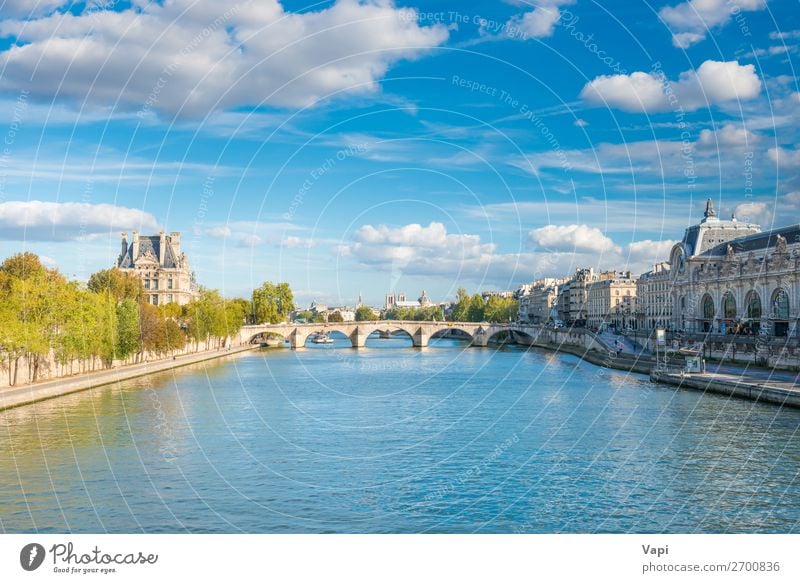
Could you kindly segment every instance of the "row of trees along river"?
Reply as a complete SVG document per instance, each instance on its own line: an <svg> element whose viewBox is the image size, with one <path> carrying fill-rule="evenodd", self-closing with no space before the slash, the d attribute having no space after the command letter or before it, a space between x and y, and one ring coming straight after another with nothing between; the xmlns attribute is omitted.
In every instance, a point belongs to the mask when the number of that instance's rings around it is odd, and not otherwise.
<svg viewBox="0 0 800 583"><path fill-rule="evenodd" d="M87 284L68 280L56 270L45 267L34 253L20 253L5 260L0 266L0 370L7 372L7 386L111 367L115 364L128 364L190 352L219 348L246 323L283 322L296 309L290 284L266 282L252 292L251 298L226 299L215 289L200 288L197 298L183 306L173 303L156 306L147 303L141 280L130 274L113 268L91 274ZM461 287L447 320L504 322L515 319L518 303L513 299L490 297L486 300L477 294L471 296ZM419 308L395 308L382 313L383 319L443 321L446 317L441 305ZM370 308L362 306L356 312L357 321L374 320L380 317ZM321 315L301 311L297 316L309 321L320 321ZM334 312L327 317L332 323L343 318Z"/></svg>
<svg viewBox="0 0 800 583"><path fill-rule="evenodd" d="M6 259L0 266L0 369L7 373L7 385L13 385L110 367L114 364L127 364L189 352L220 347L248 321L267 322L284 322L294 307L292 292L288 284L265 283L253 292L251 299L225 299L217 290L200 288L197 298L183 306L173 303L156 306L147 303L141 281L134 276L116 269L103 270L93 274L86 284L68 280L56 270L45 267L34 253L21 253Z"/></svg>

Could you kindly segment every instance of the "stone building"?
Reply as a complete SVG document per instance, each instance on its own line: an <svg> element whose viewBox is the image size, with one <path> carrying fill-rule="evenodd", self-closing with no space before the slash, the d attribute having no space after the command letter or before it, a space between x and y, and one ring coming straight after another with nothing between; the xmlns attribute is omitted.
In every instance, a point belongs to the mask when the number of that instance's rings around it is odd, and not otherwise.
<svg viewBox="0 0 800 583"><path fill-rule="evenodd" d="M673 324L672 282L669 262L661 262L654 265L653 269L641 275L637 281L636 304L636 314L635 329L649 331L659 328L670 329Z"/></svg>
<svg viewBox="0 0 800 583"><path fill-rule="evenodd" d="M386 294L384 310L388 310L398 308L422 308L432 306L433 304L428 297L425 290L423 290L420 297L415 301L406 299L406 295L403 293L396 294L393 292Z"/></svg>
<svg viewBox="0 0 800 583"><path fill-rule="evenodd" d="M518 318L521 322L541 325L558 318L554 311L557 301L559 287L565 280L552 278L543 278L525 286L525 292L519 298L519 305Z"/></svg>
<svg viewBox="0 0 800 583"><path fill-rule="evenodd" d="M181 250L180 233L176 232L167 235L162 231L156 236L143 236L134 231L129 242L127 233L122 233L121 252L115 266L122 271L132 273L141 280L148 303L160 305L174 302L181 305L188 304L197 294L197 286L185 255Z"/></svg>
<svg viewBox="0 0 800 583"><path fill-rule="evenodd" d="M586 303L586 324L591 328L599 328L606 324L612 323L614 319L613 314L626 297L635 297L637 292L636 281L629 272L603 272L595 280L590 282L587 288ZM629 301L628 310L633 305Z"/></svg>
<svg viewBox="0 0 800 583"><path fill-rule="evenodd" d="M709 199L703 219L699 224L688 228L682 241L674 246L670 255L670 265L673 276L673 324L676 329L691 332L729 333L732 329L745 334L764 334L780 337L797 336L800 300L800 224L762 232L758 225L729 220L718 220Z"/></svg>

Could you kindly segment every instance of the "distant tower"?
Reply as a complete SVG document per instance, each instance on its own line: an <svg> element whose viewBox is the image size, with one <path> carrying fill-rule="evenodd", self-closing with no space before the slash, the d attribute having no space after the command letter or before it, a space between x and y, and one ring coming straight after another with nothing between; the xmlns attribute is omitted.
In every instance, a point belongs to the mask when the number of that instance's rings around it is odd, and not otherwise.
<svg viewBox="0 0 800 583"><path fill-rule="evenodd" d="M356 307L357 309L363 305L362 295L360 291L359 294L357 302Z"/></svg>

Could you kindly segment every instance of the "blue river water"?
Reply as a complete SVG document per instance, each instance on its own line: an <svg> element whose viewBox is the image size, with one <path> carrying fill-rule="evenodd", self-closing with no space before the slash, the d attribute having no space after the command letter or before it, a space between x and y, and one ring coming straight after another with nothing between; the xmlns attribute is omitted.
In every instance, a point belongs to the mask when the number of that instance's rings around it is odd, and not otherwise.
<svg viewBox="0 0 800 583"><path fill-rule="evenodd" d="M297 351L266 349L84 392L0 413L0 532L228 533L389 533L800 532L800 411L651 384L646 377L601 369L570 356L521 347L472 349L453 339L439 339L426 349L413 349L409 338L369 339L367 349L351 350L346 339Z"/></svg>

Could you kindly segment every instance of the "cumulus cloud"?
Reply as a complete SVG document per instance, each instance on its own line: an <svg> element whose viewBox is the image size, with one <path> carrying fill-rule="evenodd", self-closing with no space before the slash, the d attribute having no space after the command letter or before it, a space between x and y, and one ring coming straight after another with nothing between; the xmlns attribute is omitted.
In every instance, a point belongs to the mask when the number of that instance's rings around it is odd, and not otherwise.
<svg viewBox="0 0 800 583"><path fill-rule="evenodd" d="M347 257L362 264L392 273L392 277L398 279L402 273L447 276L463 275L472 279L481 279L491 273L493 277L505 277L519 269L519 256L496 256L496 244L482 242L479 235L449 233L442 223L432 222L428 225L411 224L398 227L365 225L355 232L352 243L338 246L337 252L340 257Z"/></svg>
<svg viewBox="0 0 800 583"><path fill-rule="evenodd" d="M673 33L673 43L676 47L685 49L705 39L710 29L723 27L743 12L764 10L767 5L767 0L691 0L677 5L664 7L659 12L659 16L669 27Z"/></svg>
<svg viewBox="0 0 800 583"><path fill-rule="evenodd" d="M599 253L610 252L619 252L620 250L611 239L602 233L598 228L585 225L549 225L529 231L529 238L539 248L550 251L595 252Z"/></svg>
<svg viewBox="0 0 800 583"><path fill-rule="evenodd" d="M756 145L760 140L760 136L754 134L743 127L733 124L726 124L721 129L715 130L711 130L705 129L700 132L697 142L697 147L709 149L724 148L739 148Z"/></svg>
<svg viewBox="0 0 800 583"><path fill-rule="evenodd" d="M800 168L800 149L795 149L779 147L773 147L768 150L768 154L769 158L778 164L781 168L788 169L795 169Z"/></svg>
<svg viewBox="0 0 800 583"><path fill-rule="evenodd" d="M67 3L63 0L4 0L0 5L2 8L3 16L9 18L29 18L51 13L57 8Z"/></svg>
<svg viewBox="0 0 800 583"><path fill-rule="evenodd" d="M661 240L657 241L651 240L643 240L630 243L627 245L625 254L631 264L637 265L646 264L651 264L667 260L672 248L677 241L671 240Z"/></svg>
<svg viewBox="0 0 800 583"><path fill-rule="evenodd" d="M155 218L150 214L141 210L107 204L65 203L34 201L13 201L0 203L0 239L14 241L65 241L89 238L112 232L129 230L156 231L159 227Z"/></svg>
<svg viewBox="0 0 800 583"><path fill-rule="evenodd" d="M514 17L507 23L507 30L520 30L526 37L533 38L543 38L552 36L555 27L561 16L560 6L574 3L574 0L541 0L533 10Z"/></svg>
<svg viewBox="0 0 800 583"><path fill-rule="evenodd" d="M129 9L84 8L82 12L64 11L28 20L8 20L0 23L0 36L11 37L17 41L0 53L1 87L7 90L25 89L38 98L64 100L142 112L156 111L166 115L203 116L213 111L263 104L291 108L307 106L327 96L342 92L366 94L377 91L379 80L394 63L404 59L414 59L445 41L449 33L443 25L419 26L414 10L397 8L392 0L341 0L321 10L298 13L286 12L278 0L242 0L238 2L218 2L214 0L173 0L169 2L137 2Z"/></svg>
<svg viewBox="0 0 800 583"><path fill-rule="evenodd" d="M753 99L760 94L761 82L752 64L741 65L736 61L723 62L707 60L698 69L682 72L677 82L672 82L655 73L635 72L628 75L602 75L586 84L580 96L589 103L608 106L631 112L653 113L681 107L685 112L728 102Z"/></svg>
<svg viewBox="0 0 800 583"><path fill-rule="evenodd" d="M770 229L773 222L773 213L770 205L765 202L751 202L737 205L734 211L737 220L751 223L755 223Z"/></svg>

